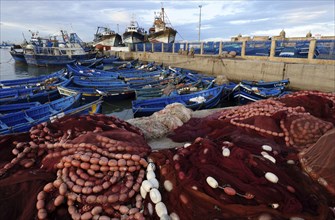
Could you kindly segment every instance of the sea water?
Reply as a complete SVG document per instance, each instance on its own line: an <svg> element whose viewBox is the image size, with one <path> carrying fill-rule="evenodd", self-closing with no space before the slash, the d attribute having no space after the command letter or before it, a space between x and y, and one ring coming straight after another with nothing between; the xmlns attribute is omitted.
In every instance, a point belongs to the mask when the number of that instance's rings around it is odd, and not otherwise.
<svg viewBox="0 0 335 220"><path fill-rule="evenodd" d="M0 48L0 80L10 80L15 79L35 77L43 75L47 75L63 68L65 68L61 66L43 67L39 67L28 65L23 63L15 62L10 53L10 48ZM113 115L119 118L124 120L128 119L133 118L133 114L131 108L131 100L126 100L108 102L104 102L102 106L102 113L109 115Z"/></svg>

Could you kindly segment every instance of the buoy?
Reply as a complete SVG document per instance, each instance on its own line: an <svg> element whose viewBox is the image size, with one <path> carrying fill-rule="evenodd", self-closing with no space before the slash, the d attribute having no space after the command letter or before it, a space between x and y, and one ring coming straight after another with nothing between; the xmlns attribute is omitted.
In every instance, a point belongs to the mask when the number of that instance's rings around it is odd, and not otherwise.
<svg viewBox="0 0 335 220"><path fill-rule="evenodd" d="M147 180L144 180L142 183L141 188L142 186L144 190L148 192L149 192L152 187L153 187L152 183Z"/></svg>
<svg viewBox="0 0 335 220"><path fill-rule="evenodd" d="M265 178L269 181L273 183L277 183L279 181L278 177L274 174L270 172L268 172L265 174Z"/></svg>
<svg viewBox="0 0 335 220"><path fill-rule="evenodd" d="M262 148L263 150L268 151L272 151L272 147L268 145L263 145Z"/></svg>
<svg viewBox="0 0 335 220"><path fill-rule="evenodd" d="M229 157L230 156L230 152L229 148L225 148L225 146L222 150L222 153L224 157Z"/></svg>
<svg viewBox="0 0 335 220"><path fill-rule="evenodd" d="M162 202L160 202L155 205L155 210L158 216L161 217L166 214L168 214L167 209L164 203Z"/></svg>
<svg viewBox="0 0 335 220"><path fill-rule="evenodd" d="M272 208L276 209L280 206L279 205L278 203L274 203L270 205L272 206Z"/></svg>
<svg viewBox="0 0 335 220"><path fill-rule="evenodd" d="M147 194L147 192L141 185L140 189L140 193L142 198L145 199Z"/></svg>
<svg viewBox="0 0 335 220"><path fill-rule="evenodd" d="M209 176L206 178L206 181L208 184L209 185L213 188L217 188L219 186L218 183L213 177Z"/></svg>
<svg viewBox="0 0 335 220"><path fill-rule="evenodd" d="M190 143L185 143L184 146L184 148L186 148L190 146L192 144Z"/></svg>
<svg viewBox="0 0 335 220"><path fill-rule="evenodd" d="M155 188L154 188L150 190L150 198L153 203L157 204L159 201L160 203L162 198L160 192Z"/></svg>
<svg viewBox="0 0 335 220"><path fill-rule="evenodd" d="M147 171L146 178L149 180L156 177L155 172L151 170L149 171Z"/></svg>
<svg viewBox="0 0 335 220"><path fill-rule="evenodd" d="M269 155L267 152L263 151L261 153L262 156L267 155Z"/></svg>
<svg viewBox="0 0 335 220"><path fill-rule="evenodd" d="M157 188L158 190L159 186L159 183L157 179L156 178L152 178L148 180L150 183L151 181L151 183L153 186L153 188Z"/></svg>
<svg viewBox="0 0 335 220"><path fill-rule="evenodd" d="M276 159L270 155L263 155L263 157L269 160L274 163L276 163Z"/></svg>
<svg viewBox="0 0 335 220"><path fill-rule="evenodd" d="M179 216L175 213L173 212L169 214L171 215L170 216L171 220L180 220Z"/></svg>
<svg viewBox="0 0 335 220"><path fill-rule="evenodd" d="M173 185L171 181L167 180L165 180L164 183L164 188L169 192L173 189Z"/></svg>
<svg viewBox="0 0 335 220"><path fill-rule="evenodd" d="M154 163L150 162L149 163L147 167L147 171L155 171L156 167Z"/></svg>

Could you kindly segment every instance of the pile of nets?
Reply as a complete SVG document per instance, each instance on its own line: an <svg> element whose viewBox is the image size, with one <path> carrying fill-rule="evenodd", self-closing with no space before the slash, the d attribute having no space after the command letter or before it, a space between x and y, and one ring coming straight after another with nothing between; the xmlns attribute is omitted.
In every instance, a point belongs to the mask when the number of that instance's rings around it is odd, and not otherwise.
<svg viewBox="0 0 335 220"><path fill-rule="evenodd" d="M146 118L130 120L133 125L115 118L102 115L65 117L52 123L44 123L34 127L27 133L3 136L0 141L0 219L173 219L311 219L334 219L335 195L334 154L335 94L303 91L277 99L270 99L216 112L204 118L191 118L191 112L178 104L171 105L162 111ZM151 151L144 136L148 139L164 136L167 132L175 142L190 142L177 148Z"/></svg>
<svg viewBox="0 0 335 220"><path fill-rule="evenodd" d="M150 154L149 160L156 164L156 174L159 178L160 192L168 214L173 217L177 216L181 219L285 219L296 217L307 219L334 219L334 214L330 207L335 207L335 199L333 194L335 173L333 162L335 158L333 153L334 141L329 141L329 132L334 129L335 117L335 94L303 91L277 99L271 99L257 102L247 105L220 111L204 118L192 118L182 126L177 128L169 137L178 142L190 141L190 143L178 148L155 151ZM154 219L160 218L162 214L154 211L149 207L155 207L155 200L147 195L144 201L147 215ZM305 166L300 166L298 154L302 150L301 159L305 162ZM311 178L307 173L312 173L321 184ZM315 144L319 139L323 145Z"/></svg>
<svg viewBox="0 0 335 220"><path fill-rule="evenodd" d="M180 103L174 103L166 106L163 110L156 112L152 115L148 117L145 117L130 119L127 122L137 127L142 131L144 135L147 140L160 138L163 137L173 130L183 125L183 123L187 122L191 117L192 110L187 108Z"/></svg>
<svg viewBox="0 0 335 220"><path fill-rule="evenodd" d="M133 126L116 118L102 115L92 115L94 116L65 117L52 123L44 123L34 127L27 133L1 137L0 171L0 219L106 219L115 218L144 219L142 208L142 199L139 193L140 185L145 175L145 170L147 163L145 158L150 153L150 148L145 141L141 132Z"/></svg>

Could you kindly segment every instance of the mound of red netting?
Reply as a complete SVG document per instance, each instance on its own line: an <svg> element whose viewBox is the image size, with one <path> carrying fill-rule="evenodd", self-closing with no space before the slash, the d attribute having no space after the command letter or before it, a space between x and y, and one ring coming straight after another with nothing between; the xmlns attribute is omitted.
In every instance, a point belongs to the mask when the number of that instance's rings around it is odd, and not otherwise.
<svg viewBox="0 0 335 220"><path fill-rule="evenodd" d="M297 153L304 149L311 148L328 131L334 128L335 116L335 93L308 92L304 91L292 94L279 99L270 99L218 112L205 118L193 118L182 126L176 129L169 137L176 141L190 141L191 145L175 149L155 151L149 157L157 164L162 196L168 212L176 214L182 219L287 219L293 217L299 217L305 219L334 219L334 214L331 208L335 206L334 194L308 176L299 163ZM331 147L324 148L320 147L316 150L321 152L318 157L309 156L308 167L315 167L320 166L325 169L313 169L317 172L323 171L316 176L327 178L329 184L334 184L335 172L333 164L335 154L327 155ZM146 198L145 203L148 207L152 206L150 198ZM151 214L152 218L157 218L157 214ZM146 213L153 213L148 209Z"/></svg>
<svg viewBox="0 0 335 220"><path fill-rule="evenodd" d="M205 118L192 118L169 136L176 141L189 141L190 143L175 149L165 149L151 152L141 132L135 127L116 118L101 115L64 118L52 123L44 123L33 128L26 134L2 136L0 143L0 219L173 219L289 219L295 217L306 219L334 219L334 214L331 208L335 206L335 200L333 192L335 180L333 160L335 111L335 94L303 91L277 99L270 99L218 112ZM148 166L147 159L156 164L156 172L153 165Z"/></svg>
<svg viewBox="0 0 335 220"><path fill-rule="evenodd" d="M140 211L142 207L142 199L139 193L140 184L145 175L145 168L147 164L145 159L150 150L141 133L138 129L127 123L116 118L102 115L93 115L95 116L66 117L52 123L44 123L32 128L29 132L24 134L3 136L0 143L0 219L109 219L110 217L136 219L145 219Z"/></svg>

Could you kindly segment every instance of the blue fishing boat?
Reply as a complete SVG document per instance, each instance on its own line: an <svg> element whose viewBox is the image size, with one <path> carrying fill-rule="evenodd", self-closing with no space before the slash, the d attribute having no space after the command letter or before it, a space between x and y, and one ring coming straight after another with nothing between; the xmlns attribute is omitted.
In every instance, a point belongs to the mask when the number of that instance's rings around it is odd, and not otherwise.
<svg viewBox="0 0 335 220"><path fill-rule="evenodd" d="M83 80L91 82L123 82L123 80L121 80L115 77L103 77L105 76L97 77L93 77L77 76L73 76L72 79L75 80Z"/></svg>
<svg viewBox="0 0 335 220"><path fill-rule="evenodd" d="M165 72L161 70L157 70L152 72L148 72L143 70L141 71L125 72L119 71L119 77L125 80L126 81L134 79L144 78L153 77L158 77L163 74L165 73Z"/></svg>
<svg viewBox="0 0 335 220"><path fill-rule="evenodd" d="M52 121L57 118L60 118L64 116L80 115L87 114L94 114L101 113L102 109L101 108L103 101L101 98L98 99L83 105L78 106L80 107L71 108L65 111L51 117L50 116L50 121Z"/></svg>
<svg viewBox="0 0 335 220"><path fill-rule="evenodd" d="M36 41L31 42L24 47L24 57L28 65L46 66L53 65L64 65L75 62L80 61L91 59L96 57L97 52L90 49L91 48L86 47L84 42L80 39L76 33L72 33L71 32L69 36L65 31L61 31L62 41L56 39L56 36L48 38L42 38L40 37L36 38Z"/></svg>
<svg viewBox="0 0 335 220"><path fill-rule="evenodd" d="M77 63L78 65L90 67L93 66L100 64L102 62L103 58L93 58L91 59L85 60L81 60L77 61Z"/></svg>
<svg viewBox="0 0 335 220"><path fill-rule="evenodd" d="M240 83L235 86L232 92L233 98L238 104L246 104L250 102L254 102L260 100L269 98L273 97L277 97L281 95L283 92L285 88L283 86L281 87L268 88L260 87L254 87Z"/></svg>
<svg viewBox="0 0 335 220"><path fill-rule="evenodd" d="M50 120L50 117L54 116L71 108L78 102L80 98L80 93L74 96L64 97L48 103L31 108L27 110L8 114L0 116L0 135L4 134L20 132L28 131L31 127L40 123Z"/></svg>
<svg viewBox="0 0 335 220"><path fill-rule="evenodd" d="M254 87L272 88L277 87L285 87L289 85L289 79L283 79L285 80L271 81L267 81L269 82L263 81L252 81L242 80L241 83L245 85L248 85Z"/></svg>
<svg viewBox="0 0 335 220"><path fill-rule="evenodd" d="M97 88L108 87L116 87L114 88L123 87L127 87L128 85L122 80L116 79L106 80L105 81L101 80L94 80L81 77L75 77L77 76L73 77L73 83L78 86L85 87Z"/></svg>
<svg viewBox="0 0 335 220"><path fill-rule="evenodd" d="M30 108L35 107L42 104L39 102L30 102L28 103L18 103L14 104L0 105L0 115L2 115L6 114L20 111L29 109Z"/></svg>
<svg viewBox="0 0 335 220"><path fill-rule="evenodd" d="M73 87L67 86L68 87L57 86L58 90L61 95L65 95L67 96L79 93L82 95L82 100L87 101L85 102L89 101L96 100L102 97L104 101L118 100L131 99L135 97L135 92L127 87L125 88L116 88L118 89L112 88L98 88L100 89L90 88Z"/></svg>
<svg viewBox="0 0 335 220"><path fill-rule="evenodd" d="M22 47L18 45L14 45L9 52L15 61L16 62L22 63L26 64L27 63L24 57L23 49Z"/></svg>
<svg viewBox="0 0 335 220"><path fill-rule="evenodd" d="M118 73L114 72L110 72L102 70L94 69L82 66L76 65L67 65L67 69L70 74L73 75L78 76L82 76L91 77L89 76L96 77L118 77L119 75Z"/></svg>
<svg viewBox="0 0 335 220"><path fill-rule="evenodd" d="M62 81L64 81L64 78L60 78L66 76L65 68L60 70L55 72L48 75L45 75L36 77L19 79L7 80L1 80L0 82L0 86L1 88L12 87L30 87L41 86L59 82Z"/></svg>
<svg viewBox="0 0 335 220"><path fill-rule="evenodd" d="M147 116L153 114L153 113L161 110L167 106L165 105L171 104L177 102L183 104L184 106L193 110L207 109L216 107L220 103L223 92L223 86L220 86L204 90L197 92L189 94L172 96L157 98L152 99L136 100L132 101L132 110L135 117L143 116Z"/></svg>
<svg viewBox="0 0 335 220"><path fill-rule="evenodd" d="M20 87L8 88L0 89L0 103L1 105L8 104L20 103L35 102L45 103L46 102L52 101L60 97L60 96L57 90L57 86L64 86L68 85L71 81L71 79L63 79L65 80L60 83L58 83L54 85L44 86L37 86L29 88Z"/></svg>

